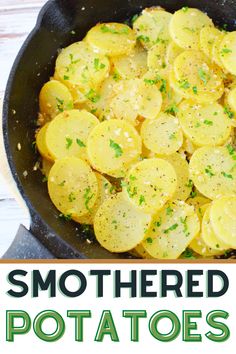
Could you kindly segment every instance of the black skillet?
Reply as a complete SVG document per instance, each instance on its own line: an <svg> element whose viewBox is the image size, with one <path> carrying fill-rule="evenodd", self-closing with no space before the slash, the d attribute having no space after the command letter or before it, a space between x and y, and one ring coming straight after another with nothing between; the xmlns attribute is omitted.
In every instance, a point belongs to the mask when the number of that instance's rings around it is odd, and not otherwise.
<svg viewBox="0 0 236 354"><path fill-rule="evenodd" d="M38 110L38 97L40 89L53 73L55 61L59 49L82 39L88 30L98 22L108 22L112 21L122 22L141 12L142 8L159 5L172 12L184 6L195 7L207 12L218 27L226 24L229 30L236 29L236 0L85 0L51 0L44 6L39 15L36 27L25 42L16 59L10 75L6 90L3 112L3 127L5 146L11 171L19 190L27 205L31 216L30 232L21 226L15 240L3 258L91 258L96 259L111 258L116 259L129 257L129 255L117 255L109 253L98 245L91 236L83 232L81 228L72 222L66 222L60 219L58 211L54 208L48 196L46 184L42 182L42 176L40 171L33 172L33 167L38 158L32 150L32 143L34 139L35 124ZM21 151L17 151L17 145L20 141L22 147ZM29 174L24 178L25 170ZM86 239L91 239L91 243Z"/></svg>

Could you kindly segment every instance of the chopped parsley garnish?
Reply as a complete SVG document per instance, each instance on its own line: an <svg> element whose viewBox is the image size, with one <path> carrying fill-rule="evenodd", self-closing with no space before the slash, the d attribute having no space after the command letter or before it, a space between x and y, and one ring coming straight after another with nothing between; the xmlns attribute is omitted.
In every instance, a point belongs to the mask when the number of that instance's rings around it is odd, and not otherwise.
<svg viewBox="0 0 236 354"><path fill-rule="evenodd" d="M74 60L74 58L73 54L70 53L69 55L71 63L72 64L77 64L80 60L81 59Z"/></svg>
<svg viewBox="0 0 236 354"><path fill-rule="evenodd" d="M65 75L64 75L63 79L66 81L70 79L69 76Z"/></svg>
<svg viewBox="0 0 236 354"><path fill-rule="evenodd" d="M68 197L69 202L72 202L76 200L76 198L73 192L71 192Z"/></svg>
<svg viewBox="0 0 236 354"><path fill-rule="evenodd" d="M86 147L86 146L83 141L79 140L81 139L76 139L76 144L77 142L78 146L82 147Z"/></svg>
<svg viewBox="0 0 236 354"><path fill-rule="evenodd" d="M180 217L180 220L183 225L184 229L185 230L183 230L186 235L187 236L191 235L189 233L187 222L187 217L184 218Z"/></svg>
<svg viewBox="0 0 236 354"><path fill-rule="evenodd" d="M193 251L191 249L187 248L183 253L183 255L182 253L183 258L190 259L195 259L196 257L194 255Z"/></svg>
<svg viewBox="0 0 236 354"><path fill-rule="evenodd" d="M170 106L166 109L165 113L174 114L176 114L177 113L179 109L178 108L175 104L174 104Z"/></svg>
<svg viewBox="0 0 236 354"><path fill-rule="evenodd" d="M176 132L173 132L169 137L170 140L175 140L176 138Z"/></svg>
<svg viewBox="0 0 236 354"><path fill-rule="evenodd" d="M227 149L229 153L235 161L236 159L236 151L232 145L228 144L227 147Z"/></svg>
<svg viewBox="0 0 236 354"><path fill-rule="evenodd" d="M57 106L58 111L62 112L65 110L63 108L64 100L62 100L57 97L56 96Z"/></svg>
<svg viewBox="0 0 236 354"><path fill-rule="evenodd" d="M193 86L192 89L194 94L198 94L198 91L197 86Z"/></svg>
<svg viewBox="0 0 236 354"><path fill-rule="evenodd" d="M142 195L140 195L139 201L139 205L143 205L141 204L145 203L145 197Z"/></svg>
<svg viewBox="0 0 236 354"><path fill-rule="evenodd" d="M162 218L159 218L159 221L157 221L153 224L157 227L160 227L162 224Z"/></svg>
<svg viewBox="0 0 236 354"><path fill-rule="evenodd" d="M66 221L71 221L72 219L72 214L65 214L61 213L59 216L59 218L60 218Z"/></svg>
<svg viewBox="0 0 236 354"><path fill-rule="evenodd" d="M89 207L89 203L94 196L94 193L91 194L91 189L89 186L87 189L86 187L85 193L83 197L85 201L85 206L88 211L91 212L91 209Z"/></svg>
<svg viewBox="0 0 236 354"><path fill-rule="evenodd" d="M92 89L90 89L90 91L85 95L86 99L87 97L91 102L96 103L100 100L101 96Z"/></svg>
<svg viewBox="0 0 236 354"><path fill-rule="evenodd" d="M134 176L132 175L131 174L129 178L131 180L129 181L134 181L138 179Z"/></svg>
<svg viewBox="0 0 236 354"><path fill-rule="evenodd" d="M42 180L43 184L44 183L48 181L48 177L46 176L44 176Z"/></svg>
<svg viewBox="0 0 236 354"><path fill-rule="evenodd" d="M113 80L117 82L117 81L121 80L121 77L117 71L115 70L113 74Z"/></svg>
<svg viewBox="0 0 236 354"><path fill-rule="evenodd" d="M146 36L142 35L141 35L137 37L137 40L142 41L145 43L149 43L150 42L150 38Z"/></svg>
<svg viewBox="0 0 236 354"><path fill-rule="evenodd" d="M231 111L228 107L224 107L224 113L227 114L230 119L233 119L234 117L234 112Z"/></svg>
<svg viewBox="0 0 236 354"><path fill-rule="evenodd" d="M127 188L127 192L130 198L133 198L136 194L137 196L137 187L130 188L132 187L128 186Z"/></svg>
<svg viewBox="0 0 236 354"><path fill-rule="evenodd" d="M225 173L227 172L221 172L221 173L224 177L229 179L233 179L233 176L230 174Z"/></svg>
<svg viewBox="0 0 236 354"><path fill-rule="evenodd" d="M172 216L173 214L173 209L171 207L167 207L166 211L166 215Z"/></svg>
<svg viewBox="0 0 236 354"><path fill-rule="evenodd" d="M147 84L152 85L156 85L157 84L159 80L157 79L144 79L144 82Z"/></svg>
<svg viewBox="0 0 236 354"><path fill-rule="evenodd" d="M161 85L159 90L163 93L163 92L166 93L167 91L167 81L166 80L161 78Z"/></svg>
<svg viewBox="0 0 236 354"><path fill-rule="evenodd" d="M97 109L92 109L90 112L93 114L95 114L97 111Z"/></svg>
<svg viewBox="0 0 236 354"><path fill-rule="evenodd" d="M212 168L209 164L205 170L206 175L207 174L211 177L215 176L215 175L212 170Z"/></svg>
<svg viewBox="0 0 236 354"><path fill-rule="evenodd" d="M224 56L226 54L232 53L232 50L228 48L223 48L221 51L221 56Z"/></svg>
<svg viewBox="0 0 236 354"><path fill-rule="evenodd" d="M201 80L202 80L204 84L205 86L208 82L210 78L208 74L207 76L207 74L201 67L198 71L198 74Z"/></svg>
<svg viewBox="0 0 236 354"><path fill-rule="evenodd" d="M192 33L195 33L195 29L190 27L184 27L183 29Z"/></svg>
<svg viewBox="0 0 236 354"><path fill-rule="evenodd" d="M137 14L136 14L132 17L131 22L131 24L135 24L133 23L138 19L139 15Z"/></svg>
<svg viewBox="0 0 236 354"><path fill-rule="evenodd" d="M67 137L66 140L66 149L68 149L72 146L73 142L73 140L71 138Z"/></svg>
<svg viewBox="0 0 236 354"><path fill-rule="evenodd" d="M186 79L184 80L180 80L179 83L179 87L183 89L187 89L190 88L190 84Z"/></svg>
<svg viewBox="0 0 236 354"><path fill-rule="evenodd" d="M115 152L115 157L118 158L121 156L122 156L123 152L123 151L120 145L112 140L110 138L110 146Z"/></svg>
<svg viewBox="0 0 236 354"><path fill-rule="evenodd" d="M61 182L58 186L63 187L65 185L66 181L65 180Z"/></svg>
<svg viewBox="0 0 236 354"><path fill-rule="evenodd" d="M191 188L193 187L193 181L190 179L188 183L187 185L186 183L186 187Z"/></svg>
<svg viewBox="0 0 236 354"><path fill-rule="evenodd" d="M182 6L182 11L185 12L186 12L190 9L189 8L188 6L184 6L183 8Z"/></svg>
<svg viewBox="0 0 236 354"><path fill-rule="evenodd" d="M146 241L148 244L152 244L153 243L153 239L150 237L146 239Z"/></svg>
<svg viewBox="0 0 236 354"><path fill-rule="evenodd" d="M105 68L105 64L101 63L100 62L99 58L95 58L94 61L94 67L96 71L97 71L101 70Z"/></svg>
<svg viewBox="0 0 236 354"><path fill-rule="evenodd" d="M190 199L191 197L192 199L196 197L197 196L197 192L195 191L191 191L190 195Z"/></svg>
<svg viewBox="0 0 236 354"><path fill-rule="evenodd" d="M204 120L204 124L209 126L213 126L213 121L209 120Z"/></svg>
<svg viewBox="0 0 236 354"><path fill-rule="evenodd" d="M179 225L177 223L175 224L174 224L169 228L165 230L164 229L164 234L168 234L171 230L172 231L176 230Z"/></svg>
<svg viewBox="0 0 236 354"><path fill-rule="evenodd" d="M195 124L195 128L199 128L201 126L200 122L198 122Z"/></svg>

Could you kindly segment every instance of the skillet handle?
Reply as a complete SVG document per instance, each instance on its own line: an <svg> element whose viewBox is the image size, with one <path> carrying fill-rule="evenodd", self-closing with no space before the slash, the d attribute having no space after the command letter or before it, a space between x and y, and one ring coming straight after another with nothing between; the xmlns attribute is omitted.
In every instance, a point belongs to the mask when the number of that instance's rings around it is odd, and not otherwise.
<svg viewBox="0 0 236 354"><path fill-rule="evenodd" d="M54 255L41 243L22 225L20 225L19 229L15 238L13 242L7 251L3 256L2 259L55 259Z"/></svg>

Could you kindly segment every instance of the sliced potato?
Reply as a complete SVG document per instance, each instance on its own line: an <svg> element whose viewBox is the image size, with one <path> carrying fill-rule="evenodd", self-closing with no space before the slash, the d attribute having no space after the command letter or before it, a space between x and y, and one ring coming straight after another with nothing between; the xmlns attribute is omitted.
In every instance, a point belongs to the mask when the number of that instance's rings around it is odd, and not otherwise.
<svg viewBox="0 0 236 354"><path fill-rule="evenodd" d="M193 181L198 190L205 196L210 199L215 199L220 197L224 195L236 194L236 173L235 162L234 157L231 152L232 150L227 147L203 147L196 150L191 158L189 166L190 170L190 177Z"/></svg>
<svg viewBox="0 0 236 354"><path fill-rule="evenodd" d="M148 68L147 65L147 53L142 47L137 45L132 51L129 55L125 55L112 58L112 62L117 73L122 79L127 79L125 80L140 78L146 73Z"/></svg>
<svg viewBox="0 0 236 354"><path fill-rule="evenodd" d="M132 251L136 252L136 254L140 257L144 259L152 259L154 258L150 255L149 254L145 248L143 247L142 243L135 247L136 248Z"/></svg>
<svg viewBox="0 0 236 354"><path fill-rule="evenodd" d="M195 146L202 146L209 145L214 146L221 145L225 143L229 137L231 132L231 123L222 106L216 102L209 104L198 104L191 100L187 100L182 102L179 107L179 110L177 114L182 128L186 137L190 139Z"/></svg>
<svg viewBox="0 0 236 354"><path fill-rule="evenodd" d="M98 119L92 114L84 110L81 111L77 110L73 110L69 111L66 111L60 114L50 123L46 132L46 145L50 154L54 160L62 158L68 156L75 156L87 160L87 151L86 151L88 136L95 126L99 124Z"/></svg>
<svg viewBox="0 0 236 354"><path fill-rule="evenodd" d="M220 255L224 253L224 251L220 251L219 249L215 249L208 247L208 246L204 241L200 232L193 240L190 244L189 247L195 252L200 255L204 257L211 257ZM210 205L209 203L201 206L201 213L197 212L198 216L200 220L201 221L207 209Z"/></svg>
<svg viewBox="0 0 236 354"><path fill-rule="evenodd" d="M220 50L221 60L223 64L227 71L234 75L236 75L236 59L235 61L236 55L236 31L228 33L227 33L223 39L220 45Z"/></svg>
<svg viewBox="0 0 236 354"><path fill-rule="evenodd" d="M139 103L138 112L141 116L147 119L155 119L159 113L161 109L162 105L162 97L161 93L155 85L151 86L145 82L141 81L139 85L138 90L138 94L140 99Z"/></svg>
<svg viewBox="0 0 236 354"><path fill-rule="evenodd" d="M170 41L169 26L170 21L172 17L171 13L164 11L159 8L152 7L148 9L143 10L142 14L134 23L134 30L136 34L138 39L146 49L150 49L153 45L159 42L163 42L166 43Z"/></svg>
<svg viewBox="0 0 236 354"><path fill-rule="evenodd" d="M179 125L178 119L168 114L164 113L160 113L155 120L146 120L142 125L141 132L141 136L143 140L144 145L151 151L160 155L170 155L174 153L179 150L183 143L183 136L182 131Z"/></svg>
<svg viewBox="0 0 236 354"><path fill-rule="evenodd" d="M94 228L96 237L99 243L105 248L111 252L119 253L122 252L126 252L134 248L141 243L145 236L145 233L149 227L151 222L151 216L144 213L135 208L127 201L123 197L122 193L120 193L110 198L105 201L98 210L94 220Z"/></svg>
<svg viewBox="0 0 236 354"><path fill-rule="evenodd" d="M215 233L220 240L224 243L228 244L230 246L227 248L236 248L236 196L231 196L227 197L225 196L213 201L212 206L210 212L210 216L211 224Z"/></svg>
<svg viewBox="0 0 236 354"><path fill-rule="evenodd" d="M221 32L217 28L210 26L206 26L208 27L203 27L200 32L200 48L203 52L208 58L212 58L212 51L215 40L223 33Z"/></svg>
<svg viewBox="0 0 236 354"><path fill-rule="evenodd" d="M104 201L110 197L111 197L112 193L111 194L112 189L112 185L111 184L105 177L100 174L96 172L95 173L98 184L98 195L96 201L94 205L91 209L89 213L76 219L76 221L82 224L91 225L94 223L94 219L97 212L97 211Z"/></svg>
<svg viewBox="0 0 236 354"><path fill-rule="evenodd" d="M166 62L168 66L173 65L174 62L177 57L183 52L183 48L180 48L176 43L172 41L168 46L166 52Z"/></svg>
<svg viewBox="0 0 236 354"><path fill-rule="evenodd" d="M119 119L126 120L136 126L136 119L138 116L138 111L140 104L139 87L140 83L140 79L133 79L131 80L122 80L114 87L113 94L114 97L111 99L109 107L113 113L115 118Z"/></svg>
<svg viewBox="0 0 236 354"><path fill-rule="evenodd" d="M48 178L49 174L50 171L54 163L54 162L48 160L44 158L42 160L42 172L44 176Z"/></svg>
<svg viewBox="0 0 236 354"><path fill-rule="evenodd" d="M122 55L129 54L135 46L136 40L134 31L128 26L124 24L118 23L106 23L102 24L97 24L96 26L89 30L85 39L96 51L109 56L117 56Z"/></svg>
<svg viewBox="0 0 236 354"><path fill-rule="evenodd" d="M52 80L44 84L40 92L39 99L40 113L44 115L47 120L51 120L57 115L65 110L73 109L74 105L73 104L73 99L71 94L68 88L60 82L55 80Z"/></svg>
<svg viewBox="0 0 236 354"><path fill-rule="evenodd" d="M202 219L205 211L203 207L205 207L205 205L210 204L211 200L205 197L201 194L200 193L196 193L196 194L194 197L190 198L186 201L186 203L194 207L195 211L199 217L200 221Z"/></svg>
<svg viewBox="0 0 236 354"><path fill-rule="evenodd" d="M95 174L87 163L82 160L75 157L67 157L56 161L50 171L48 179L48 189L51 200L58 210L65 215L75 220L80 217L89 213L91 209L94 205L97 199L98 189L98 182Z"/></svg>
<svg viewBox="0 0 236 354"><path fill-rule="evenodd" d="M177 79L175 75L174 70L171 70L169 75L170 85L174 90L176 92L183 97L188 99L192 99L197 102L202 103L207 103L214 102L221 98L224 92L224 86L223 81L220 86L213 88L209 91L207 88L199 90L197 86L191 86L191 84L187 81L189 80L184 81L178 80Z"/></svg>
<svg viewBox="0 0 236 354"><path fill-rule="evenodd" d="M232 110L233 110L233 111L236 115L236 87L232 89L229 93L227 98L227 102Z"/></svg>
<svg viewBox="0 0 236 354"><path fill-rule="evenodd" d="M176 259L181 255L198 233L200 229L200 225L199 220L196 214L194 214L194 209L185 203L181 202L174 202L168 204L159 212L155 216L152 224L146 235L145 239L142 244L149 254L153 257L159 259Z"/></svg>
<svg viewBox="0 0 236 354"><path fill-rule="evenodd" d="M142 150L142 146L141 139L134 127L126 121L112 119L112 120L102 122L98 126L94 128L89 137L87 147L90 164L97 170L103 173L116 177L123 177L127 168L134 162L136 161L141 154Z"/></svg>
<svg viewBox="0 0 236 354"><path fill-rule="evenodd" d="M172 199L175 200L182 200L184 201L189 197L191 190L192 185L189 182L189 167L185 157L178 153L174 153L174 154L167 156L165 156L165 160L167 160L174 167L177 177L177 188Z"/></svg>
<svg viewBox="0 0 236 354"><path fill-rule="evenodd" d="M174 65L174 69L175 75L179 83L179 87L185 89L192 89L193 93L197 96L199 91L201 94L201 91L208 91L210 92L214 89L218 87L222 84L223 78L221 70L216 66L209 61L206 56L199 51L189 51L191 50L182 52L175 60Z"/></svg>
<svg viewBox="0 0 236 354"><path fill-rule="evenodd" d="M220 47L222 41L225 35L224 33L220 32L217 37L216 37L212 47L212 58L213 60L219 67L224 68L221 58Z"/></svg>
<svg viewBox="0 0 236 354"><path fill-rule="evenodd" d="M228 244L218 237L215 233L212 227L211 220L210 222L211 205L206 209L202 222L202 229L201 236L203 240L207 245L209 247L214 249L218 249L219 251L223 251L228 249L230 248L229 244Z"/></svg>
<svg viewBox="0 0 236 354"><path fill-rule="evenodd" d="M167 47L167 43L165 42L160 42L151 47L151 48L148 52L147 62L149 70L151 70L156 71L161 69L166 68L167 64L166 59Z"/></svg>
<svg viewBox="0 0 236 354"><path fill-rule="evenodd" d="M162 208L165 203L173 197L177 187L177 178L175 170L170 163L162 159L154 158L144 160L138 163L130 169L125 179L124 194L132 204L141 210L147 213L153 214Z"/></svg>
<svg viewBox="0 0 236 354"><path fill-rule="evenodd" d="M56 61L56 76L70 89L74 90L74 93L77 90L90 100L95 101L99 99L95 92L97 88L103 81L108 75L110 69L110 65L109 61L107 57L101 54L94 52L88 44L84 42L77 42L62 50L58 57Z"/></svg>
<svg viewBox="0 0 236 354"><path fill-rule="evenodd" d="M49 125L49 123L46 123L38 132L36 135L36 145L38 150L41 155L42 156L46 159L50 161L53 161L53 157L50 152L46 144L46 133L48 129Z"/></svg>
<svg viewBox="0 0 236 354"><path fill-rule="evenodd" d="M199 10L194 8L189 8L183 7L185 8L179 10L175 12L171 19L169 28L172 39L179 47L186 49L193 49L198 50L200 49L199 36L200 32L203 28L207 26L213 27L213 22L206 14Z"/></svg>

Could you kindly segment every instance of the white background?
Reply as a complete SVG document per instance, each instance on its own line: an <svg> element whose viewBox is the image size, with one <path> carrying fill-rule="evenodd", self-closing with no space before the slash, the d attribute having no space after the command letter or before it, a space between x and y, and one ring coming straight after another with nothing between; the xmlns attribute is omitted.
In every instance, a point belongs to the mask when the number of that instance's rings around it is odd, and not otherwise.
<svg viewBox="0 0 236 354"><path fill-rule="evenodd" d="M209 264L205 265L196 264L109 264L46 264L42 265L30 264L1 265L1 290L0 295L1 299L0 314L0 352L4 354L11 354L16 352L20 354L64 353L101 354L126 354L130 353L141 354L150 352L157 353L206 354L206 352L217 354L235 354L235 344L236 340L235 327L236 316L235 301L236 286L235 279L236 265ZM45 277L49 269L56 269L59 278L60 274L69 269L77 269L87 275L90 269L101 269L122 270L122 281L128 281L128 271L132 269L138 270L145 269L156 269L160 271L164 269L176 269L181 271L184 277L187 269L201 269L205 271L209 269L220 269L226 273L230 281L230 288L226 295L220 298L212 299L204 297L203 299L177 298L172 294L165 298L159 298L133 299L129 297L129 290L123 290L121 299L114 299L113 294L113 286L112 277L107 277L105 281L105 296L101 299L96 297L96 286L95 277L87 276L88 286L86 292L80 297L76 299L70 299L57 292L57 298L48 298L47 292L42 292L39 299L33 299L29 293L24 299L14 299L5 294L11 287L6 280L7 274L14 269L24 269L29 272L26 278L29 286L31 282L31 271L38 268ZM48 309L58 311L64 318L66 325L65 336L56 343L47 343L38 339L32 330L27 335L17 336L14 343L6 343L5 338L5 310L24 310L28 312L32 319L40 312ZM202 343L183 343L181 334L176 341L168 343L160 343L150 335L148 328L148 320L154 312L165 309L172 311L177 314L182 322L182 310L202 310L203 318L196 320L198 324L198 331L203 337ZM206 314L212 310L220 309L230 313L229 319L225 321L231 330L231 336L229 340L223 343L215 343L208 340L204 335L210 329L205 320ZM106 338L103 343L94 342L94 339L102 310L111 310L113 315L120 341L116 343L111 342L110 338ZM130 320L121 317L123 309L136 310L147 310L148 319L140 319L140 343L130 342ZM82 310L92 310L92 319L85 319L84 326L84 343L74 342L74 320L66 317L67 310ZM152 290L159 292L159 278L156 276ZM199 290L205 291L206 278L202 276ZM183 294L187 285L183 284ZM47 328L53 323L48 323Z"/></svg>

